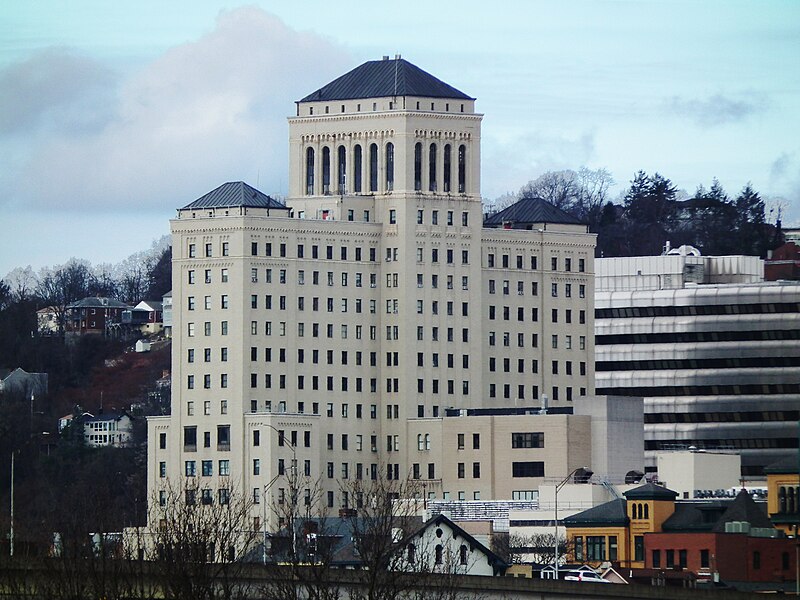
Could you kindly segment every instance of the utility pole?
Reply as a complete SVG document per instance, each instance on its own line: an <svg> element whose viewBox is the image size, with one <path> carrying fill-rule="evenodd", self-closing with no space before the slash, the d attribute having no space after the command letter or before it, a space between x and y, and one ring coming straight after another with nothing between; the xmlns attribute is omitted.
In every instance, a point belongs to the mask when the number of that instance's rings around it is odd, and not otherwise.
<svg viewBox="0 0 800 600"><path fill-rule="evenodd" d="M10 500L10 532L9 536L10 546L10 557L13 558L14 552L14 462L15 460L14 453L12 450L11 457L11 479L10 483L11 487Z"/></svg>

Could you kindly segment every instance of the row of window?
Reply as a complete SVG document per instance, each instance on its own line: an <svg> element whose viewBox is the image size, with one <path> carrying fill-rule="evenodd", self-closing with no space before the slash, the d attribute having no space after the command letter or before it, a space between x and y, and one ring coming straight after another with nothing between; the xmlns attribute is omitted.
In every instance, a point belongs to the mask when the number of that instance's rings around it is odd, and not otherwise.
<svg viewBox="0 0 800 600"><path fill-rule="evenodd" d="M711 315L730 315L775 314L784 313L795 314L800 312L800 303L765 303L761 304L731 304L678 306L674 305L664 306L633 307L619 308L604 308L595 310L596 319L615 318L660 317Z"/></svg>
<svg viewBox="0 0 800 600"><path fill-rule="evenodd" d="M772 368L800 366L800 357L772 356L767 357L688 359L653 360L611 361L599 361L596 365L596 371L641 370L688 369L719 369L742 368Z"/></svg>
<svg viewBox="0 0 800 600"><path fill-rule="evenodd" d="M573 361L563 361L564 366L563 373L566 375L573 375ZM503 358L503 372L507 373L511 372L511 359L507 358ZM525 359L519 358L517 361L517 373L525 373ZM559 375L559 361L553 360L551 363L551 374L555 375ZM495 357L489 357L489 372L496 372L496 361ZM531 363L531 373L539 373L538 360L532 358ZM581 361L579 364L579 373L582 377L586 375L586 363Z"/></svg>
<svg viewBox="0 0 800 600"><path fill-rule="evenodd" d="M643 422L647 424L668 423L694 423L755 422L800 421L800 411L794 411L754 411L738 412L702 412L658 413L645 413Z"/></svg>
<svg viewBox="0 0 800 600"><path fill-rule="evenodd" d="M800 340L800 329L760 330L745 330L724 331L648 333L600 335L596 336L596 343L600 345L621 344L671 343L691 343L737 341L781 341Z"/></svg>
<svg viewBox="0 0 800 600"><path fill-rule="evenodd" d="M306 256L305 251L306 247L305 244L297 244L295 258L302 259L304 258L333 260L337 260L333 245L326 245L324 248L324 254L320 252L320 246L316 244L310 245L310 256ZM259 256L288 258L287 243L282 243L276 244L277 248L277 253L273 255L273 242L267 242L263 243L263 254L260 254L260 249L259 242L251 241L251 256ZM363 259L363 246L355 246L353 250L353 260L360 263ZM338 260L346 261L349 260L349 250L347 246L339 247ZM371 245L368 249L368 262L377 262L377 248Z"/></svg>
<svg viewBox="0 0 800 600"><path fill-rule="evenodd" d="M184 463L184 475L187 477L196 477L198 473L197 470L197 461L193 460L186 460ZM218 465L217 476L230 476L230 461L227 459L218 460ZM210 477L214 475L213 470L213 460L201 460L201 473L203 477ZM166 477L166 462L159 462L160 477Z"/></svg>
<svg viewBox="0 0 800 600"><path fill-rule="evenodd" d="M389 101L389 110L401 108L401 106L394 101ZM372 102L372 111L374 112L378 110L378 102ZM324 114L330 114L330 105L324 105ZM426 110L421 107L421 101L416 101L416 110ZM308 115L314 115L314 106L310 104ZM445 101L445 112L449 112L450 103ZM435 111L435 102L430 102L430 111ZM356 103L356 112L361 112L361 103ZM463 113L465 107L464 103L460 103L460 112ZM345 104L341 104L341 113L345 113ZM402 108L405 108L405 103L404 101Z"/></svg>
<svg viewBox="0 0 800 600"><path fill-rule="evenodd" d="M197 451L198 444L197 433L197 426L184 426L183 431L183 448L185 452L193 452ZM230 451L231 438L230 429L230 425L216 425L217 437L217 450L222 451ZM212 439L211 435L212 431L203 431L203 448L211 448ZM162 434L160 438L160 449L166 449L166 434Z"/></svg>
<svg viewBox="0 0 800 600"><path fill-rule="evenodd" d="M444 252L444 263L448 265L455 265L455 251L448 247ZM431 248L430 261L433 264L440 264L440 248ZM422 264L424 261L424 250L422 247L418 247L416 251L416 260L417 264ZM469 265L469 250L461 250L461 265Z"/></svg>
<svg viewBox="0 0 800 600"><path fill-rule="evenodd" d="M572 349L573 335L562 335L563 349ZM521 332L517 332L517 347L525 348L525 334ZM559 349L559 334L551 334L551 349ZM511 332L503 332L503 347L510 347L511 343ZM488 342L489 346L495 346L497 337L496 332L490 331L488 337ZM579 350L586 350L586 336L579 336ZM538 334L531 334L531 347L538 348ZM420 327L418 327L418 340L421 340L420 335Z"/></svg>
<svg viewBox="0 0 800 600"><path fill-rule="evenodd" d="M361 144L354 145L352 151L352 167L348 169L348 149L342 144L335 149L335 163L332 149L328 145L321 148L321 161L318 165L315 147L307 147L305 154L305 195L325 195L369 192L374 193L379 191L381 181L385 191L390 192L394 189L395 175L395 150L393 142L387 142L383 147L383 166L380 168L380 150L378 144L372 142L367 148L367 158L363 157L364 151ZM466 145L459 145L456 151L456 174L457 187L453 190L453 147L446 143L442 148L442 166L438 166L437 155L438 147L436 143L432 143L424 148L422 142L417 142L415 146L414 163L414 191L423 191L423 153L427 153L427 167L424 171L428 191L437 192L440 184L437 178L440 168L442 176L441 188L444 193L456 192L466 193ZM352 182L348 183L348 177L352 177ZM332 178L335 173L335 186Z"/></svg>
<svg viewBox="0 0 800 600"><path fill-rule="evenodd" d="M563 289L564 297L569 298L573 297L573 284L569 283L565 283ZM502 295L510 295L510 280L502 280ZM491 279L488 282L488 294L496 294L497 287L495 280ZM516 286L517 295L523 296L525 294L524 287L524 281L519 280ZM559 283L551 283L551 297L558 297L559 293ZM586 292L586 288L585 284L578 284L578 294L580 298L585 298ZM531 296L538 296L538 282L534 281L531 284Z"/></svg>
<svg viewBox="0 0 800 600"><path fill-rule="evenodd" d="M215 500L214 490L210 488L197 489L191 488L184 491L186 505L195 505L199 502L200 504L209 506L214 504ZM230 501L230 490L227 488L219 488L216 495L217 500L220 505L228 505ZM168 499L166 490L159 490L159 506L166 507Z"/></svg>
<svg viewBox="0 0 800 600"><path fill-rule="evenodd" d="M511 321L512 307L506 306L502 307L502 320ZM573 313L572 309L563 309L564 322L570 325L573 321ZM516 320L519 322L525 322L525 307L516 307ZM489 320L496 320L498 311L496 305L489 305L488 310L488 316ZM551 308L550 323L559 323L559 309ZM532 322L538 322L539 314L538 307L531 307L530 317ZM579 324L586 324L586 310L579 310Z"/></svg>
<svg viewBox="0 0 800 600"><path fill-rule="evenodd" d="M618 557L618 543L617 536L575 536L573 539L575 560L579 562L585 561L589 562L594 561L616 561Z"/></svg>
<svg viewBox="0 0 800 600"><path fill-rule="evenodd" d="M512 399L511 395L512 385L507 383L500 388L504 399ZM516 399L521 400L526 400L525 390L526 386L518 383L516 391ZM567 402L573 401L574 395L574 387L568 386L564 388L564 395ZM552 386L550 399L554 401L560 401L561 397L559 386ZM498 391L498 384L489 383L489 398L496 398ZM539 398L539 387L536 385L531 385L531 399L535 400ZM585 387L579 387L579 394L581 397L585 396L587 391Z"/></svg>
<svg viewBox="0 0 800 600"><path fill-rule="evenodd" d="M494 253L487 253L487 268L495 268L510 269L510 256L507 254L500 255L500 262L496 261L496 257ZM551 256L551 271L558 271L560 265L563 266L563 271L568 272L573 272L573 257L565 257L561 263L558 256ZM525 268L523 255L516 255L515 258L516 269L520 270ZM538 270L538 258L535 254L530 257L530 270ZM577 272L583 273L586 269L586 263L584 258L579 258Z"/></svg>
<svg viewBox="0 0 800 600"><path fill-rule="evenodd" d="M649 451L660 450L673 450L677 442L683 446L694 446L699 449L765 449L769 448L776 449L798 449L798 441L796 437L783 438L777 437L770 438L744 439L721 438L715 439L687 439L675 440L645 441L645 450Z"/></svg>
<svg viewBox="0 0 800 600"><path fill-rule="evenodd" d="M447 209L444 224L449 227L454 225L454 211ZM439 221L439 210L430 210L430 224L435 226L440 224ZM421 225L425 224L425 210L421 209L417 209L417 224ZM467 227L469 223L469 212L465 211L462 211L461 216L461 226Z"/></svg>
<svg viewBox="0 0 800 600"><path fill-rule="evenodd" d="M800 384L754 384L732 385L717 385L663 386L647 387L641 386L621 388L598 388L596 394L601 395L615 395L653 397L674 396L740 395L759 395L796 394L800 393Z"/></svg>
<svg viewBox="0 0 800 600"><path fill-rule="evenodd" d="M203 257L214 257L213 248L213 243L209 242L205 242L202 246L203 252ZM189 258L198 258L197 249L197 243L188 243L187 254ZM229 256L230 250L230 245L228 241L222 241L220 248L220 256Z"/></svg>

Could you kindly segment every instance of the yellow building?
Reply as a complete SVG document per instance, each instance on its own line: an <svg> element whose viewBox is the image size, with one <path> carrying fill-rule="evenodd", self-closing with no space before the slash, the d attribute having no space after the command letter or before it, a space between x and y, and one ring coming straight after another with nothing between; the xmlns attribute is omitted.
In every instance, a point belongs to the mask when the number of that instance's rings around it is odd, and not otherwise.
<svg viewBox="0 0 800 600"><path fill-rule="evenodd" d="M800 525L800 458L796 456L790 456L765 468L765 472L767 476L768 496L768 514L775 527L782 530L788 535L797 536Z"/></svg>
<svg viewBox="0 0 800 600"><path fill-rule="evenodd" d="M603 562L614 562L623 567L637 568L645 566L644 537L646 533L660 532L662 524L674 511L676 492L651 483L647 483L624 493L624 498L619 498L564 519L567 534L568 556L574 562L586 563L596 566Z"/></svg>

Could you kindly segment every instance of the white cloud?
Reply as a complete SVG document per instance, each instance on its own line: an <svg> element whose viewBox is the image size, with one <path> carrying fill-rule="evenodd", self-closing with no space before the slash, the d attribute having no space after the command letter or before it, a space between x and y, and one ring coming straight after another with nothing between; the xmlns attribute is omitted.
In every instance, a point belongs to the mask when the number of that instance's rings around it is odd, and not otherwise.
<svg viewBox="0 0 800 600"><path fill-rule="evenodd" d="M113 115L98 131L59 129L33 145L20 171L10 178L11 194L5 201L29 207L117 211L177 208L225 181L244 179L270 193L280 192L286 185L286 117L294 102L345 69L351 63L344 50L320 36L292 30L277 18L256 8L244 8L221 14L214 30L196 41L176 47L120 85ZM42 69L28 78L52 76Z"/></svg>
<svg viewBox="0 0 800 600"><path fill-rule="evenodd" d="M525 184L546 172L573 169L577 170L580 166L589 164L595 153L595 133L584 132L572 138L538 132L533 132L507 141L491 140L484 140L482 157L483 169L483 178L482 185L484 198L493 198L510 191L515 192Z"/></svg>
<svg viewBox="0 0 800 600"><path fill-rule="evenodd" d="M667 109L676 115L690 119L702 127L713 127L729 123L739 122L754 114L764 111L767 107L768 103L763 95L753 92L741 93L735 98L718 93L703 99L685 99L678 96L672 97L667 103Z"/></svg>

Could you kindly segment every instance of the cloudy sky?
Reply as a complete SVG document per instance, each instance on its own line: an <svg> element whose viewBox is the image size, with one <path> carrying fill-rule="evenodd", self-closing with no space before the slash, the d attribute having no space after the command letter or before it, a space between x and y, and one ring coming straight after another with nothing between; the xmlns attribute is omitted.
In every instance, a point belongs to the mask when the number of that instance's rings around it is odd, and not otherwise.
<svg viewBox="0 0 800 600"><path fill-rule="evenodd" d="M207 0L155 1L27 0L0 4L0 197L3 218L0 239L0 277L16 266L58 265L71 257L115 263L167 233L174 210L228 180L244 180L271 194L287 194L287 117L295 112L293 102L364 61L398 54L475 98L483 120L483 196L490 199L515 190L547 170L585 167L609 169L618 183L615 196L639 170L658 171L689 192L716 177L733 196L749 181L775 206L782 205L785 225L800 222L800 1L670 0L462 1L451 3L411 0L401 3L255 1L247 5Z"/></svg>

